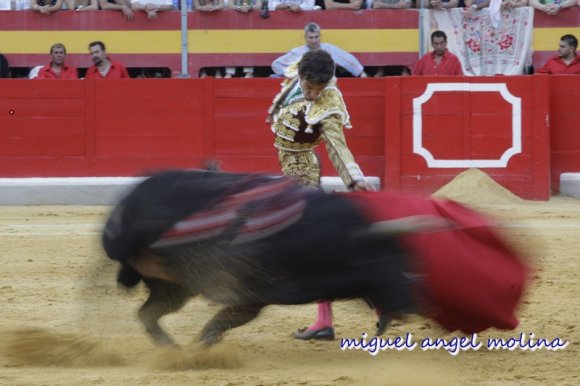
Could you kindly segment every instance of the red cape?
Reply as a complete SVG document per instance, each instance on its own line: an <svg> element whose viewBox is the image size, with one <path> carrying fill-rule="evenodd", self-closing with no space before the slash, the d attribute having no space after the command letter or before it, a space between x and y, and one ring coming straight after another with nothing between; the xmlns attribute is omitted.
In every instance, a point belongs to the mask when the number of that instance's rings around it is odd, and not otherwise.
<svg viewBox="0 0 580 386"><path fill-rule="evenodd" d="M444 231L415 233L402 237L404 245L412 251L418 260L419 271L424 277L421 288L422 298L427 301L428 313L445 328L451 331L460 330L466 333L478 332L493 327L501 329L514 329L518 324L515 312L523 293L528 275L528 269L514 250L510 248L495 229L491 221L481 214L456 202L431 199L388 192L357 192L346 195L362 209L368 219L373 222L389 220L418 215L432 215L444 218L453 224L453 229Z"/></svg>

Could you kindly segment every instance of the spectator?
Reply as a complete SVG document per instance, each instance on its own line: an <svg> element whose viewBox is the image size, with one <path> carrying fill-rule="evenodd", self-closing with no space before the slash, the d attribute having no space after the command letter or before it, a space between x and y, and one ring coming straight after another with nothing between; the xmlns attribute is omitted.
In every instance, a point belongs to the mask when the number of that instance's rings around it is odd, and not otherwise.
<svg viewBox="0 0 580 386"><path fill-rule="evenodd" d="M3 54L0 53L0 78L8 78L10 77L9 64L6 58Z"/></svg>
<svg viewBox="0 0 580 386"><path fill-rule="evenodd" d="M89 44L89 49L94 65L88 68L86 73L85 78L109 79L130 78L127 70L121 63L111 60L107 55L105 45L102 41L94 41Z"/></svg>
<svg viewBox="0 0 580 386"><path fill-rule="evenodd" d="M262 0L230 0L228 7L229 8L233 9L238 12L243 13L248 13L255 10L260 10L262 7Z"/></svg>
<svg viewBox="0 0 580 386"><path fill-rule="evenodd" d="M149 19L154 20L158 19L158 12L163 11L169 11L174 9L172 0L132 0L131 5L132 9L136 11L144 11Z"/></svg>
<svg viewBox="0 0 580 386"><path fill-rule="evenodd" d="M489 7L490 3L490 0L464 0L466 12L465 10L465 17L473 17L477 11L481 10L481 9Z"/></svg>
<svg viewBox="0 0 580 386"><path fill-rule="evenodd" d="M62 8L63 0L31 0L31 9L40 13L46 15L50 14L59 10Z"/></svg>
<svg viewBox="0 0 580 386"><path fill-rule="evenodd" d="M358 10L362 9L365 4L363 0L324 0L324 8L329 10L333 9L340 10Z"/></svg>
<svg viewBox="0 0 580 386"><path fill-rule="evenodd" d="M241 13L248 14L253 11L259 11L262 7L262 0L233 0L228 7L236 11ZM242 72L245 78L254 78L254 67L243 67ZM237 69L234 67L225 67L225 78L231 78L235 76Z"/></svg>
<svg viewBox="0 0 580 386"><path fill-rule="evenodd" d="M69 66L65 63L66 59L66 47L61 43L56 43L51 46L50 50L51 62L47 65L39 69L38 74L36 78L41 79L78 79L77 68Z"/></svg>
<svg viewBox="0 0 580 386"><path fill-rule="evenodd" d="M404 9L413 7L413 0L371 0L370 4L370 8L375 9ZM442 0L434 0L439 2ZM456 2L459 0L452 0Z"/></svg>
<svg viewBox="0 0 580 386"><path fill-rule="evenodd" d="M558 14L560 10L571 7L576 6L576 0L530 0L530 6L549 15L554 15Z"/></svg>
<svg viewBox="0 0 580 386"><path fill-rule="evenodd" d="M537 71L537 73L550 74L580 74L580 62L579 57L576 52L578 41L574 35L568 34L563 36L562 36L559 43L558 54L546 62L544 66Z"/></svg>
<svg viewBox="0 0 580 386"><path fill-rule="evenodd" d="M194 0L194 4L195 10L203 12L212 12L219 11L224 9L224 0Z"/></svg>
<svg viewBox="0 0 580 386"><path fill-rule="evenodd" d="M351 54L331 44L320 42L321 32L319 25L315 23L308 23L304 29L304 36L306 45L294 48L284 55L275 60L272 64L272 71L279 76L284 75L285 70L292 64L296 63L307 51L321 49L328 52L332 57L335 63L356 77L367 77L362 64Z"/></svg>
<svg viewBox="0 0 580 386"><path fill-rule="evenodd" d="M105 10L113 10L120 11L123 13L125 20L129 21L133 21L135 16L133 10L131 6L131 0L98 0L99 8Z"/></svg>
<svg viewBox="0 0 580 386"><path fill-rule="evenodd" d="M64 0L67 7L67 8L71 10L84 11L98 10L99 8L98 0Z"/></svg>
<svg viewBox="0 0 580 386"><path fill-rule="evenodd" d="M427 8L437 10L443 10L451 8L462 7L466 4L461 0L428 0L430 1L425 1L424 4L425 8Z"/></svg>
<svg viewBox="0 0 580 386"><path fill-rule="evenodd" d="M279 10L289 10L293 12L297 12L313 10L315 9L315 0L268 0L268 8L270 11Z"/></svg>
<svg viewBox="0 0 580 386"><path fill-rule="evenodd" d="M424 55L418 62L414 68L413 75L463 75L461 64L458 58L453 54L447 50L447 35L442 31L434 31L431 35L431 44L433 48L433 51Z"/></svg>
<svg viewBox="0 0 580 386"><path fill-rule="evenodd" d="M528 0L502 0L501 9L503 10L507 10L522 7L528 6Z"/></svg>

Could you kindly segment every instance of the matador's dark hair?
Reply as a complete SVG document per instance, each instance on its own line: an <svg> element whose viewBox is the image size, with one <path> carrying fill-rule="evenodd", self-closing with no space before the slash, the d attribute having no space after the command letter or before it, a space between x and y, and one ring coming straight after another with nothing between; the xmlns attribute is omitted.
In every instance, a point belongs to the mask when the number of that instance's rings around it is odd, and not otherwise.
<svg viewBox="0 0 580 386"><path fill-rule="evenodd" d="M326 84L333 78L335 71L335 64L330 54L323 50L317 49L319 50L311 50L302 56L299 64L298 71L300 78L314 84Z"/></svg>

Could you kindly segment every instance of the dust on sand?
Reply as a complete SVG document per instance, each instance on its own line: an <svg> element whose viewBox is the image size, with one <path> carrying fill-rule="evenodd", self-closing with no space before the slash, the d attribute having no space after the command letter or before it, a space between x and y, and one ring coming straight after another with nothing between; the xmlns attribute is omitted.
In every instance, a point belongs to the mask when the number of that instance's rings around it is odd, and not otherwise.
<svg viewBox="0 0 580 386"><path fill-rule="evenodd" d="M492 215L509 237L524 248L535 262L534 279L519 311L520 325L515 331L488 331L478 336L482 349L465 351L453 356L444 350L384 350L373 356L361 350L341 350L338 342L308 342L292 340L291 332L310 323L315 315L315 306L268 307L256 321L231 331L211 354L189 343L220 307L199 298L194 299L181 311L163 319L164 326L184 348L180 349L158 349L149 341L136 317L136 310L146 297L144 288L126 292L116 287L114 280L116 266L105 257L99 245L99 235L109 207L0 207L0 240L2 247L0 278L0 297L3 301L0 322L0 384L15 385L59 384L138 385L348 385L355 384L378 385L580 385L577 368L580 309L579 256L580 200L556 196L548 202L530 202L519 199L479 170L468 170L436 193L438 197L452 198ZM337 302L334 311L338 338L360 338L363 332L372 333L375 319L374 313L359 301ZM518 337L521 333L551 339L558 337L570 343L564 350L486 350L487 338ZM433 321L412 315L406 320L397 322L382 338L393 338L411 333L416 343L427 337L452 339L456 334L443 332Z"/></svg>

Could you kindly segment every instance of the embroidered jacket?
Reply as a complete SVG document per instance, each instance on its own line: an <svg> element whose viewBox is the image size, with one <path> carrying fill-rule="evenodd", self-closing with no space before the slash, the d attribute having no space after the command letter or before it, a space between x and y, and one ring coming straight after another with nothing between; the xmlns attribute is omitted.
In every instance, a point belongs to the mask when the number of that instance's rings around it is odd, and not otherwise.
<svg viewBox="0 0 580 386"><path fill-rule="evenodd" d="M315 101L307 101L303 96L296 70L297 66L292 66L286 72L287 77L282 84L282 90L274 99L273 103L268 112L272 117L272 124L271 128L275 135L274 147L284 151L311 151L324 140L331 162L347 187L351 187L356 181L364 180L363 174L347 146L343 128L351 128L349 115L341 93L336 85L336 79L332 79L329 83L321 92Z"/></svg>

